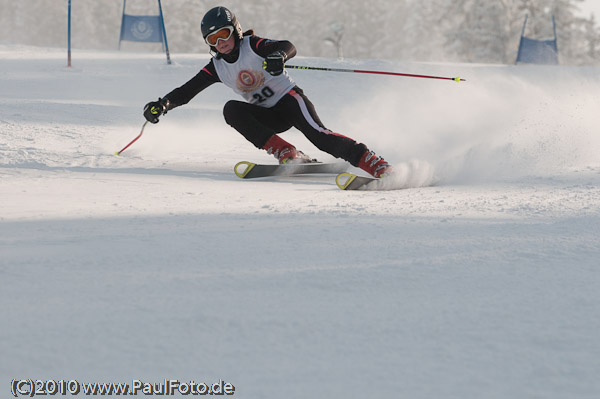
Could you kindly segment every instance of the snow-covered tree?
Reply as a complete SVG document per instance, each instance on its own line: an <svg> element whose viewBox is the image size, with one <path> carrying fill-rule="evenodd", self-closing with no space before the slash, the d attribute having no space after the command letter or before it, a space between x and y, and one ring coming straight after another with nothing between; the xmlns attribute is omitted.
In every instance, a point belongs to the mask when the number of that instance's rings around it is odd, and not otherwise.
<svg viewBox="0 0 600 399"><path fill-rule="evenodd" d="M585 57L584 64L591 64L595 62L600 61L600 31L596 23L595 17L593 14L585 21L584 30L585 45L584 51Z"/></svg>

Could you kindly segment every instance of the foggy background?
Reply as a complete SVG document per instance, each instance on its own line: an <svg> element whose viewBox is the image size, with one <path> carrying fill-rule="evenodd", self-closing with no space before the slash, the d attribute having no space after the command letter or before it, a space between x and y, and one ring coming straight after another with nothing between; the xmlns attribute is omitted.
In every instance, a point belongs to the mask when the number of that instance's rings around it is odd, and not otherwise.
<svg viewBox="0 0 600 399"><path fill-rule="evenodd" d="M276 39L287 39L294 42L301 56L390 59L416 61L446 61L511 64L515 62L524 16L529 15L526 36L535 39L549 39L553 37L551 16L556 15L560 64L575 65L591 65L599 63L600 31L594 17L582 11L583 0L381 0L364 1L352 0L253 1L162 0L169 48L172 53L206 53L208 49L201 37L200 22L205 12L216 5L226 6L236 14L244 29L254 28L256 35ZM67 0L0 0L0 43L58 47L67 47ZM72 48L117 50L123 7L123 0L72 0ZM136 15L158 15L157 0L127 0L126 13ZM161 51L160 45L124 42L123 49L127 51Z"/></svg>

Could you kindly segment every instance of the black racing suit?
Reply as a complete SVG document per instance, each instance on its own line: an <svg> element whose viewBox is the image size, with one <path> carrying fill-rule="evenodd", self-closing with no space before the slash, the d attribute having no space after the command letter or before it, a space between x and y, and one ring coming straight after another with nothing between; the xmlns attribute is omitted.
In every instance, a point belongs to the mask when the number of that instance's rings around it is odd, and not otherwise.
<svg viewBox="0 0 600 399"><path fill-rule="evenodd" d="M297 85L272 107L268 108L242 101L230 100L225 105L223 111L226 122L240 133L257 148L262 149L272 135L284 132L294 127L303 133L317 148L334 156L345 160L358 167L360 157L368 150L365 145L345 136L335 133L324 127L317 114L313 105ZM172 109L187 103L199 93L214 83L220 82L212 60L195 76L179 88L175 89L164 97L168 102L168 109ZM264 58L276 51L284 51L289 59L296 55L296 47L288 41L281 41L265 40L256 36L250 36L250 45L253 51L259 56ZM232 64L238 60L239 48L227 55L221 54L216 55Z"/></svg>

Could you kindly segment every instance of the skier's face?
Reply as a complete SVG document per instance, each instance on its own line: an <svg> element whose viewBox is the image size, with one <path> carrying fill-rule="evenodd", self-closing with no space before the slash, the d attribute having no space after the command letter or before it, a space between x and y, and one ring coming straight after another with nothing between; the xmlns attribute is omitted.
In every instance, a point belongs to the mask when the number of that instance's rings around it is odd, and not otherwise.
<svg viewBox="0 0 600 399"><path fill-rule="evenodd" d="M228 54L234 49L235 45L235 39L233 35L232 35L226 40L218 40L216 47L217 51L222 54Z"/></svg>

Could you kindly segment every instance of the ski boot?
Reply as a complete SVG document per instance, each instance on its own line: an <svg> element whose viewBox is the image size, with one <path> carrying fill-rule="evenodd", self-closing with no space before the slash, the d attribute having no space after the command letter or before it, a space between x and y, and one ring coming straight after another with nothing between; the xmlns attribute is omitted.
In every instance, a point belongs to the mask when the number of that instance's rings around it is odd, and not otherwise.
<svg viewBox="0 0 600 399"><path fill-rule="evenodd" d="M273 155L279 162L280 164L314 163L319 161L310 157L297 149L291 144L282 139L278 135L273 135L265 144L263 147L268 153Z"/></svg>
<svg viewBox="0 0 600 399"><path fill-rule="evenodd" d="M361 157L358 166L360 168L376 178L381 178L388 175L392 172L392 168L382 157L378 156L372 151L367 150Z"/></svg>

